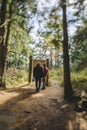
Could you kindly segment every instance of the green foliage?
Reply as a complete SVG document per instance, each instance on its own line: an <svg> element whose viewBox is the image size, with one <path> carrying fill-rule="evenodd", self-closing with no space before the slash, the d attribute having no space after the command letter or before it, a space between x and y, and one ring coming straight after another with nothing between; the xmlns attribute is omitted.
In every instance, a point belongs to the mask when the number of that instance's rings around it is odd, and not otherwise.
<svg viewBox="0 0 87 130"><path fill-rule="evenodd" d="M81 89L87 89L87 68L83 69L81 72L81 70L78 72L74 71L71 73L72 85L74 88Z"/></svg>
<svg viewBox="0 0 87 130"><path fill-rule="evenodd" d="M18 69L14 67L12 67L7 70L6 79L7 88L10 88L19 86L25 83L28 83L28 70L27 69L23 69L22 67L22 69Z"/></svg>
<svg viewBox="0 0 87 130"><path fill-rule="evenodd" d="M78 27L76 35L73 37L73 40L71 54L71 62L72 62L74 67L78 70L80 70L87 66L87 35L86 37L87 33L87 19L83 19L83 25L79 27Z"/></svg>
<svg viewBox="0 0 87 130"><path fill-rule="evenodd" d="M85 90L86 89L87 91L87 68L84 68L81 72L81 70L77 72L78 71L72 71L71 74L71 78L72 86L74 89L78 89ZM63 86L63 68L58 68L60 69L56 68L51 70L50 69L49 76L49 80L55 80L53 81L58 80L58 84L62 86Z"/></svg>
<svg viewBox="0 0 87 130"><path fill-rule="evenodd" d="M14 3L14 6L12 6L12 16L10 20L11 20L11 25L10 30L8 49L7 58L8 64L9 62L11 67L11 65L15 65L17 68L17 64L26 64L29 57L32 51L32 50L29 46L29 45L31 42L30 38L28 33L29 33L27 26L29 20L26 15L27 15L28 4L26 7L26 2L28 1L24 2L19 0L20 1L14 1L15 5ZM9 5L9 3L7 4ZM9 8L9 6L7 7Z"/></svg>
<svg viewBox="0 0 87 130"><path fill-rule="evenodd" d="M77 25L77 31L75 33L74 37L72 39L71 50L70 55L71 53L71 61L73 65L73 66L76 70L80 70L86 67L87 65L87 14L86 9L87 3L86 5L86 0L76 0L75 3L71 4L73 5L75 4L74 8L77 10L74 12L75 18L75 22Z"/></svg>
<svg viewBox="0 0 87 130"><path fill-rule="evenodd" d="M59 11L58 4L57 7L55 7L51 10L49 18L47 24L47 26L46 26L50 31L49 35L46 37L50 37L48 38L50 39L52 44L54 44L54 45L58 50L61 45L60 42L61 44L63 34L62 31L62 19L61 15L58 14L58 9ZM51 36L51 40L50 38Z"/></svg>
<svg viewBox="0 0 87 130"><path fill-rule="evenodd" d="M55 80L53 81L57 80L59 85L62 85L63 81L63 68L54 68L50 70L49 73L49 80Z"/></svg>

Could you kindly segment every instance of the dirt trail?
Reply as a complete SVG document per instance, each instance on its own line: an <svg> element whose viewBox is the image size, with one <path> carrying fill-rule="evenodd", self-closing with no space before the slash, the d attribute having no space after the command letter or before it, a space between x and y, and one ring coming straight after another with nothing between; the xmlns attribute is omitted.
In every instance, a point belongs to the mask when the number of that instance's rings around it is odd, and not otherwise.
<svg viewBox="0 0 87 130"><path fill-rule="evenodd" d="M48 87L44 90L42 90L38 93L35 93L35 89L33 85L28 85L22 86L19 88L2 91L0 91L0 130L87 130L87 116L85 112L80 113L76 113L73 108L73 104L70 104L63 100L63 90L56 82L52 84L52 87Z"/></svg>

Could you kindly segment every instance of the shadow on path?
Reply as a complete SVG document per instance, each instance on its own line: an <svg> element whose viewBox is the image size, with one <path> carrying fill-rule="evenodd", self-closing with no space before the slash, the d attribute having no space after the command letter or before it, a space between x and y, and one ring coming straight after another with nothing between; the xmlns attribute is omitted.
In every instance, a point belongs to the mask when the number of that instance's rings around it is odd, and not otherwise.
<svg viewBox="0 0 87 130"><path fill-rule="evenodd" d="M39 92L41 93L35 93L35 89L34 86L26 85L25 85L15 89L10 89L2 92L3 94L3 98L0 98L0 102L2 102L4 97L5 97L9 98L1 104L0 107L0 130L86 130L87 126L87 123L86 125L87 118L86 113L76 113L73 108L73 103L67 103L63 98L63 93L62 88L56 85L56 86L45 88L47 89Z"/></svg>

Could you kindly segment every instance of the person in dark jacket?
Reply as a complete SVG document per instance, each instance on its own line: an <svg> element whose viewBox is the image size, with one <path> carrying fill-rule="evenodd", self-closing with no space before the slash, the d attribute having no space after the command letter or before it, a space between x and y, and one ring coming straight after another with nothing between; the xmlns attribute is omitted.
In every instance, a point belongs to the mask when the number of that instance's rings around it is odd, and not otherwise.
<svg viewBox="0 0 87 130"><path fill-rule="evenodd" d="M43 76L43 69L40 65L40 63L39 63L34 67L33 72L33 76L35 79L36 91L37 92L39 92L41 84L41 79Z"/></svg>

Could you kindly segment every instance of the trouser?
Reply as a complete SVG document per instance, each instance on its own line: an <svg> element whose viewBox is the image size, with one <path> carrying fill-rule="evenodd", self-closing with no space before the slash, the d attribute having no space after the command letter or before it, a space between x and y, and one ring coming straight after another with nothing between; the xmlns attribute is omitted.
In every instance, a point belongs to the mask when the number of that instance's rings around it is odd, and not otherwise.
<svg viewBox="0 0 87 130"><path fill-rule="evenodd" d="M47 87L46 86L46 75L43 79L43 88Z"/></svg>
<svg viewBox="0 0 87 130"><path fill-rule="evenodd" d="M41 78L37 79L35 79L36 89L36 91L40 89L41 83Z"/></svg>

